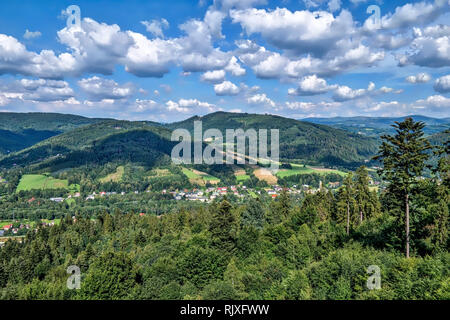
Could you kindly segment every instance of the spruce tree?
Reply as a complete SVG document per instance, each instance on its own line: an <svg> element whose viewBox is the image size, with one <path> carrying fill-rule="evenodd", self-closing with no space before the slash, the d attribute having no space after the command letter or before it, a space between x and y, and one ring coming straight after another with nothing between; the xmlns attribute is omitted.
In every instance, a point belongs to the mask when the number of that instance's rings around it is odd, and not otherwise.
<svg viewBox="0 0 450 320"><path fill-rule="evenodd" d="M236 237L235 236L235 218L233 214L231 208L231 204L227 200L223 200L219 205L217 209L213 210L212 218L209 229L211 233L212 243L214 246L227 252L230 252L234 249Z"/></svg>
<svg viewBox="0 0 450 320"><path fill-rule="evenodd" d="M424 134L423 129L426 125L422 122L416 122L411 118L407 118L402 122L396 122L393 126L396 130L396 135L382 135L383 142L379 149L379 154L373 159L381 160L383 164L383 169L379 171L383 177L389 182L389 191L402 200L405 217L405 245L406 257L409 258L410 254L410 215L409 200L411 191L416 179L422 174L430 155L427 152L431 147L427 139L423 137Z"/></svg>

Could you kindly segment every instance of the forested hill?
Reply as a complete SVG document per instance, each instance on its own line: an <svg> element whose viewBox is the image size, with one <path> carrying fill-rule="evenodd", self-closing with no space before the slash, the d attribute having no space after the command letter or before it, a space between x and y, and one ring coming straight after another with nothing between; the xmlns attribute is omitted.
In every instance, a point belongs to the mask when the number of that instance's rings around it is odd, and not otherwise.
<svg viewBox="0 0 450 320"><path fill-rule="evenodd" d="M69 168L90 164L103 164L114 161L126 161L146 163L150 165L158 161L168 160L174 144L170 140L171 131L160 126L151 126L144 122L136 122L109 120L75 129L43 141L33 146L12 154L6 157L0 161L0 167L24 166L30 166L36 169L48 168L54 170Z"/></svg>
<svg viewBox="0 0 450 320"><path fill-rule="evenodd" d="M301 120L318 124L322 124L345 130L370 136L377 137L383 134L393 134L395 131L392 125L395 121L400 122L409 117L413 118L416 121L420 121L426 124L424 131L428 136L445 130L450 128L450 118L438 119L420 115L409 115L411 116L397 117L366 117L362 116L354 117L344 117L322 118L306 118Z"/></svg>
<svg viewBox="0 0 450 320"><path fill-rule="evenodd" d="M371 158L377 151L378 143L376 139L364 137L338 129L323 125L300 121L279 116L241 113L215 112L202 117L193 117L183 121L174 123L167 125L170 129L183 128L193 132L193 125L195 120L202 120L203 131L212 128L216 128L222 131L225 139L225 129L236 129L241 128L245 130L252 128L257 130L260 129L280 129L280 157L284 159L296 159L328 165L350 165L353 163L360 163L367 159Z"/></svg>
<svg viewBox="0 0 450 320"><path fill-rule="evenodd" d="M81 116L52 113L7 113L0 112L0 154L7 154L11 152L22 150L50 137L69 131L81 126L104 121L105 119L86 118Z"/></svg>

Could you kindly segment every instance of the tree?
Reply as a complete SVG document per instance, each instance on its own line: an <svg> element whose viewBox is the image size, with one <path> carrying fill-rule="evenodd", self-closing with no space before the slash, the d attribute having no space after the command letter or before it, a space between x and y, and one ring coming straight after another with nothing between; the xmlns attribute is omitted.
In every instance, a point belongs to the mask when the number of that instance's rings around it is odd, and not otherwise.
<svg viewBox="0 0 450 320"><path fill-rule="evenodd" d="M356 173L355 194L356 199L359 213L360 223L362 223L366 209L366 207L369 201L370 191L368 186L370 178L367 170L365 166L362 166L357 169Z"/></svg>
<svg viewBox="0 0 450 320"><path fill-rule="evenodd" d="M126 299L138 283L139 274L136 267L133 263L130 257L126 253L120 252L107 251L97 258L90 267L85 279L82 281L80 294L83 299Z"/></svg>
<svg viewBox="0 0 450 320"><path fill-rule="evenodd" d="M346 211L346 231L347 235L349 235L350 225L351 205L354 201L353 178L353 176L350 172L345 178L343 187L339 190L338 199L338 204L341 202L345 203Z"/></svg>
<svg viewBox="0 0 450 320"><path fill-rule="evenodd" d="M209 229L211 233L212 243L214 246L227 252L231 252L235 246L236 235L235 224L235 218L231 210L231 204L227 200L223 200L219 205L217 209L213 210L212 218Z"/></svg>
<svg viewBox="0 0 450 320"><path fill-rule="evenodd" d="M260 199L251 199L246 209L243 213L241 219L241 227L246 226L252 226L259 230L263 228L264 220L264 210L261 203Z"/></svg>
<svg viewBox="0 0 450 320"><path fill-rule="evenodd" d="M404 211L405 215L405 223L406 257L409 258L410 254L410 232L409 199L411 190L417 177L420 177L425 167L425 162L430 158L427 152L431 147L427 139L423 138L425 124L422 122L416 122L411 118L407 118L402 122L396 122L393 126L396 130L396 135L382 135L383 142L379 149L379 154L374 159L383 161L383 168L380 172L383 177L390 183L388 190L403 200Z"/></svg>

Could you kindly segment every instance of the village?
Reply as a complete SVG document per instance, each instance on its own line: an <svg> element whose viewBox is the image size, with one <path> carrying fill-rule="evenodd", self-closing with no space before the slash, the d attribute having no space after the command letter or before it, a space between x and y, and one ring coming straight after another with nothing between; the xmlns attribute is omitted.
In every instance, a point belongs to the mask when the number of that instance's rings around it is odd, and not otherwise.
<svg viewBox="0 0 450 320"><path fill-rule="evenodd" d="M325 188L321 181L319 188L314 188L308 185L304 185L300 186L294 185L291 187L282 187L278 185L274 185L269 188L261 188L259 189L249 188L244 185L236 185L216 187L200 188L187 189L171 191L163 189L160 194L168 194L178 201L185 200L189 201L212 202L217 198L223 196L234 196L238 198L244 198L247 196L258 197L258 195L266 194L274 199L279 196L283 190L290 194L299 194L303 193L310 194L314 194L322 190L329 190L338 189L342 183L338 182L329 182ZM93 192L85 197L85 201L92 200L99 198L111 196L124 196L131 193L122 192L103 192ZM48 200L55 202L60 203L70 199L81 197L81 193L77 192L66 197L53 197ZM139 194L139 191L135 191L130 194ZM32 198L27 201L32 202L36 199ZM147 189L146 193L150 193L151 191Z"/></svg>

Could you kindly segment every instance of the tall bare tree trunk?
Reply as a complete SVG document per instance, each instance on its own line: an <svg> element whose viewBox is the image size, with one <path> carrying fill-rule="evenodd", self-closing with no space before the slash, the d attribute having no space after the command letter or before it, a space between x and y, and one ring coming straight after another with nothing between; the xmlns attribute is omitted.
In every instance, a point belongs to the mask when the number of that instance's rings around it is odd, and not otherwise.
<svg viewBox="0 0 450 320"><path fill-rule="evenodd" d="M360 210L360 223L362 223L363 219L363 212L364 211Z"/></svg>
<svg viewBox="0 0 450 320"><path fill-rule="evenodd" d="M410 256L410 236L409 231L410 233L409 220L409 196L408 192L406 192L405 199L405 210L406 228L406 258L409 258Z"/></svg>
<svg viewBox="0 0 450 320"><path fill-rule="evenodd" d="M349 203L347 203L347 225L346 232L347 230L347 235L349 235L349 231L350 217L350 210Z"/></svg>

